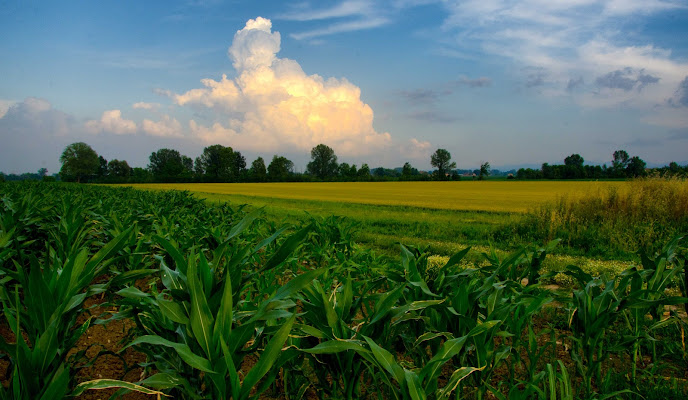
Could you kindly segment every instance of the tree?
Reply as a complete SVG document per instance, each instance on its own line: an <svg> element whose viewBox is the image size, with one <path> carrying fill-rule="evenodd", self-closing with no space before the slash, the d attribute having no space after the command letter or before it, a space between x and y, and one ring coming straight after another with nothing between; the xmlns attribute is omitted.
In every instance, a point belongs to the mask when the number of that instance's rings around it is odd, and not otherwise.
<svg viewBox="0 0 688 400"><path fill-rule="evenodd" d="M293 168L293 162L282 156L274 155L272 160L267 169L269 179L272 181L287 181L292 172Z"/></svg>
<svg viewBox="0 0 688 400"><path fill-rule="evenodd" d="M262 157L258 157L257 159L252 162L250 172L251 179L256 182L263 182L266 180L267 174L266 166Z"/></svg>
<svg viewBox="0 0 688 400"><path fill-rule="evenodd" d="M38 169L37 173L40 179L42 179L46 177L48 173L48 172L47 168L43 168L45 167Z"/></svg>
<svg viewBox="0 0 688 400"><path fill-rule="evenodd" d="M60 158L62 165L60 172L61 179L64 181L75 181L80 182L83 180L88 180L89 177L96 175L100 164L98 154L87 144L83 142L78 142L69 145L65 148Z"/></svg>
<svg viewBox="0 0 688 400"><path fill-rule="evenodd" d="M108 172L107 171L108 176L121 179L119 180L126 180L131 176L132 170L126 161L122 160L112 159L108 164L107 168Z"/></svg>
<svg viewBox="0 0 688 400"><path fill-rule="evenodd" d="M490 174L491 172L491 168L489 162L486 162L480 165L479 180L483 180L487 178Z"/></svg>
<svg viewBox="0 0 688 400"><path fill-rule="evenodd" d="M405 163L402 168L402 172L401 175L403 179L408 179L411 177L413 168L409 162L405 162Z"/></svg>
<svg viewBox="0 0 688 400"><path fill-rule="evenodd" d="M323 144L320 144L311 149L311 162L308 163L307 168L308 173L313 175L321 179L331 178L337 175L338 170L337 157L333 149L328 146Z"/></svg>
<svg viewBox="0 0 688 400"><path fill-rule="evenodd" d="M612 167L612 171L615 177L623 177L625 174L625 169L629 161L629 154L624 150L618 150L613 153Z"/></svg>
<svg viewBox="0 0 688 400"><path fill-rule="evenodd" d="M246 161L242 154L238 151L233 153L232 162L232 181L240 181L244 179L246 172Z"/></svg>
<svg viewBox="0 0 688 400"><path fill-rule="evenodd" d="M585 178L585 170L583 166L584 162L583 157L578 154L573 154L565 158L564 163L563 177L568 179Z"/></svg>
<svg viewBox="0 0 688 400"><path fill-rule="evenodd" d="M149 160L150 160L149 168L155 179L164 181L175 180L179 178L185 171L189 165L190 158L186 157L188 161L183 160L182 155L176 150L164 148L150 154Z"/></svg>
<svg viewBox="0 0 688 400"><path fill-rule="evenodd" d="M99 166L96 174L99 179L105 178L107 176L108 172L108 162L102 155L98 157L99 162Z"/></svg>
<svg viewBox="0 0 688 400"><path fill-rule="evenodd" d="M447 150L443 149L438 149L431 157L431 165L437 169L437 176L439 180L446 180L448 179L447 175L451 169L456 168L456 163L451 161L451 154Z"/></svg>
<svg viewBox="0 0 688 400"><path fill-rule="evenodd" d="M196 164L196 173L202 175L211 180L218 181L231 179L232 173L234 152L231 147L226 147L219 144L204 147L202 154L197 159Z"/></svg>
<svg viewBox="0 0 688 400"><path fill-rule="evenodd" d="M356 174L359 180L362 180L366 181L370 180L371 176L370 169L367 163L363 163L361 167L357 172Z"/></svg>
<svg viewBox="0 0 688 400"><path fill-rule="evenodd" d="M631 157L626 166L625 173L626 171L626 176L631 177L640 177L645 175L645 171L646 163L641 159L637 156L633 156L635 157Z"/></svg>
<svg viewBox="0 0 688 400"><path fill-rule="evenodd" d="M583 167L584 161L583 157L578 154L573 154L567 157L566 157L564 161L565 165L569 166L578 167Z"/></svg>

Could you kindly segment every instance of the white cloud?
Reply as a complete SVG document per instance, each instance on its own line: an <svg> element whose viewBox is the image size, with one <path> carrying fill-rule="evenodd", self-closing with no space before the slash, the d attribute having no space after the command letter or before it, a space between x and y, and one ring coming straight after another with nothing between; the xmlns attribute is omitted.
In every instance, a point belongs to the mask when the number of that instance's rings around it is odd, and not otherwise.
<svg viewBox="0 0 688 400"><path fill-rule="evenodd" d="M165 114L160 121L156 122L148 119L143 119L141 127L144 132L150 135L162 137L182 137L182 126L177 120Z"/></svg>
<svg viewBox="0 0 688 400"><path fill-rule="evenodd" d="M319 28L292 34L289 36L297 40L309 39L338 33L355 31L376 28L390 23L391 19L385 15L385 9L380 7L378 2L367 0L346 0L328 8L314 9L308 6L299 5L293 11L282 15L277 18L298 21L311 21L336 20L323 28Z"/></svg>
<svg viewBox="0 0 688 400"><path fill-rule="evenodd" d="M280 34L272 31L271 20L260 18L249 20L244 28L236 33L228 52L238 75L236 79L229 79L224 74L221 80L202 79L203 87L171 96L177 104L213 109L220 116L208 126L191 119L189 126L192 134L208 143L219 143L256 151L275 151L287 148L300 151L307 150L320 143L324 143L334 148L343 155L357 155L363 153L371 153L390 144L391 138L388 133L377 133L373 127L373 110L360 99L360 89L345 79L325 78L318 75L306 75L297 61L277 57L280 47Z"/></svg>
<svg viewBox="0 0 688 400"><path fill-rule="evenodd" d="M412 137L409 141L400 146L399 150L400 154L413 160L421 161L425 163L429 159L431 152L431 143L427 141L422 141Z"/></svg>
<svg viewBox="0 0 688 400"><path fill-rule="evenodd" d="M85 122L85 129L91 133L107 132L117 134L133 134L138 130L135 122L130 120L126 120L121 117L121 110L109 110L102 113L101 120L92 120Z"/></svg>
<svg viewBox="0 0 688 400"><path fill-rule="evenodd" d="M18 103L16 101L0 99L0 119L4 117L10 107L16 103Z"/></svg>
<svg viewBox="0 0 688 400"><path fill-rule="evenodd" d="M685 1L645 0L471 0L467 1L443 0L443 4L449 14L442 27L445 43L451 44L457 52L473 53L476 47L481 51L490 55L511 60L520 68L513 69L526 87L538 86L538 92L546 96L571 96L579 104L590 107L615 107L619 106L649 109L666 103L679 83L688 73L688 63L674 57L669 49L662 49L652 44L639 42L633 45L625 29L630 21L669 10L688 7ZM629 69L633 71L635 83L609 80ZM534 81L533 68L542 71ZM570 82L577 82L575 91L571 90ZM623 90L630 87L643 90Z"/></svg>
<svg viewBox="0 0 688 400"><path fill-rule="evenodd" d="M132 108L136 109L153 110L151 111L158 110L161 106L161 104L157 103L137 102L132 105Z"/></svg>

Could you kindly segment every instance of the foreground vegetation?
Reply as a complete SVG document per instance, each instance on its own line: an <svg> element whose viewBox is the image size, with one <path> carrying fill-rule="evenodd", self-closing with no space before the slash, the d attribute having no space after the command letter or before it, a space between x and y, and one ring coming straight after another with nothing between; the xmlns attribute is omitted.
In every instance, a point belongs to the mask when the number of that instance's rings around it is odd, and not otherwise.
<svg viewBox="0 0 688 400"><path fill-rule="evenodd" d="M353 241L351 226L339 218L314 218L300 226L282 227L262 218L261 211L220 204L211 206L185 193L46 184L0 184L0 300L3 304L0 371L5 371L0 399L58 399L94 388L115 387L184 399L301 398L305 397L413 399L436 398L562 398L635 398L639 395L682 398L688 393L688 355L683 338L687 325L682 306L686 299L685 248L679 238L670 241L655 255L642 255L631 268L612 276L594 276L574 265L547 275L540 266L556 244L524 247L503 257L486 253L480 268L465 262L469 248L438 261L422 248L400 246L401 255L392 261L362 249ZM91 326L123 320L132 322L120 351L133 347L146 356L135 384L78 375L78 371L93 362L83 351L72 351ZM110 312L78 322L87 313L86 300L101 297ZM543 286L557 272L570 278L574 285L564 293Z"/></svg>
<svg viewBox="0 0 688 400"><path fill-rule="evenodd" d="M209 201L249 205L256 208L265 207L267 217L274 222L305 223L313 214L324 217L335 215L345 218L358 226L353 239L379 253L394 255L398 254L398 242L426 247L434 254L450 256L465 246L494 247L503 251L510 251L529 243L560 238L564 240L554 253L607 260L632 260L640 249L653 253L674 236L688 231L688 184L685 179L653 177L624 182L543 181L537 182L498 181L449 183L445 182L287 183L253 184L158 184L136 185L136 188L188 190Z"/></svg>

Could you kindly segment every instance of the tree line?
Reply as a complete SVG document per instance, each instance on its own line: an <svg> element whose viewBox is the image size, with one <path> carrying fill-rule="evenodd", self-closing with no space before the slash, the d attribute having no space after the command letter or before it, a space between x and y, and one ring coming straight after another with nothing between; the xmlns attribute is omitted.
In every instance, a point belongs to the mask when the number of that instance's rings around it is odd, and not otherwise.
<svg viewBox="0 0 688 400"><path fill-rule="evenodd" d="M618 150L613 153L610 167L605 164L601 165L584 165L584 158L578 154L573 154L565 158L564 164L556 165L550 165L547 163L543 163L540 169L522 168L517 171L516 178L532 180L539 179L552 179L556 180L569 179L607 179L630 178L642 177L652 171L646 168L646 162L637 156L630 157L628 153L624 150ZM667 173L672 171L659 171ZM681 173L678 169L674 172ZM688 173L688 164L686 170Z"/></svg>
<svg viewBox="0 0 688 400"><path fill-rule="evenodd" d="M401 167L392 169L380 167L372 169L365 163L359 167L345 162L340 163L333 149L323 143L311 148L311 159L304 173L297 173L294 169L294 163L284 156L274 155L268 165L262 157L256 158L249 166L241 152L230 147L217 144L205 147L201 155L193 159L173 149L163 148L151 153L147 168L130 167L127 161L115 159L108 161L86 143L78 142L66 147L60 157L62 167L59 173L49 177L47 169L42 168L35 173L5 175L0 172L0 181L25 180L54 180L58 178L63 181L113 183L184 182L279 182L312 181L412 181L435 180L486 179L491 175L507 175L497 170L493 171L488 162L483 162L478 170L459 170L447 149L438 149L431 155L430 162L435 169L431 171L420 171L407 162ZM543 163L540 169L523 168L508 174L507 179L531 180L536 179L606 179L639 177L654 172L664 175L688 176L688 165L683 167L674 162L665 167L648 170L644 161L636 156L631 157L625 150L618 150L613 153L611 165L585 165L583 157L578 154L573 154L565 158L563 165Z"/></svg>

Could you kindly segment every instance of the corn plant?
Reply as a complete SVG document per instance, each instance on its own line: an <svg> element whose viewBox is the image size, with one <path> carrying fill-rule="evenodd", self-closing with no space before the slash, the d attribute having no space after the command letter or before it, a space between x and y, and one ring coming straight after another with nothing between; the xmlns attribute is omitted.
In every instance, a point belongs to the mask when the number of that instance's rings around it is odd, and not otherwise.
<svg viewBox="0 0 688 400"><path fill-rule="evenodd" d="M16 270L9 275L16 281L11 289L4 285L0 286L0 300L3 305L5 317L15 337L14 344L0 339L0 349L9 356L11 375L9 388L0 388L0 399L61 399L69 393L72 376L66 355L90 325L90 319L80 326L76 324L76 319L87 296L91 293L88 289L95 276L99 275L122 247L126 245L132 231L131 227L90 257L86 248L72 249L63 262L56 254L46 259L43 267L36 256L29 256L29 266L23 267L16 262Z"/></svg>
<svg viewBox="0 0 688 400"><path fill-rule="evenodd" d="M297 316L291 311L296 305L290 298L325 271L321 269L304 273L286 283L265 299L262 293L250 298L246 289L250 280L256 274L279 267L303 241L311 227L306 227L287 238L261 266L253 267L251 263L277 236L271 237L254 246L233 247L232 239L239 235L255 219L255 215L249 215L233 227L226 241L208 253L213 258L207 259L204 251L192 247L185 257L169 240L159 236L153 238L167 253L173 261L175 267L168 267L165 258L161 258L160 269L164 290L158 294L147 293L131 288L118 292L125 297L137 297L138 301L122 303L137 320L141 334L126 347L134 346L147 354L158 372L139 383L143 386L174 391L179 398L248 399L258 397L275 379L281 365L297 354L296 350L282 351ZM259 358L242 379L240 371L246 358L257 353Z"/></svg>

